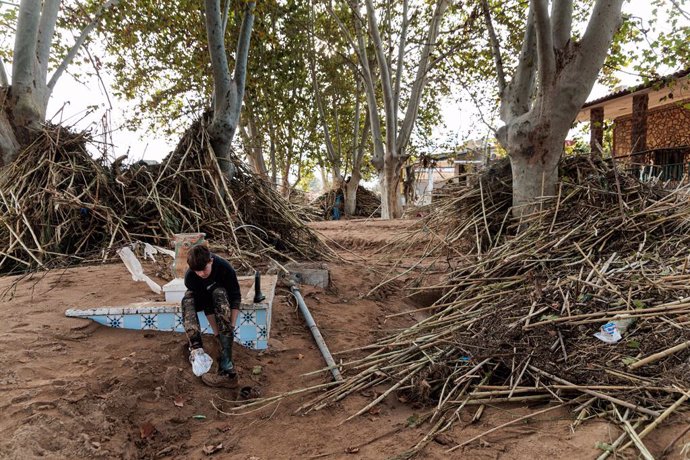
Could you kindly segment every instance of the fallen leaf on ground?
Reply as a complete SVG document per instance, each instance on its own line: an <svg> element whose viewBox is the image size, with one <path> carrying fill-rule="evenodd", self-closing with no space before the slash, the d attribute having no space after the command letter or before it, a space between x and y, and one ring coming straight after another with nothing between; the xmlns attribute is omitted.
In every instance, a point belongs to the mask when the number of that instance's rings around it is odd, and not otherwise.
<svg viewBox="0 0 690 460"><path fill-rule="evenodd" d="M357 447L349 447L345 449L345 453L352 454L358 453L360 449Z"/></svg>
<svg viewBox="0 0 690 460"><path fill-rule="evenodd" d="M223 449L223 447L222 443L220 443L216 445L208 445L206 446L202 449L205 455L211 455Z"/></svg>
<svg viewBox="0 0 690 460"><path fill-rule="evenodd" d="M444 446L449 445L453 443L453 440L447 436L443 434L439 434L434 437L434 441L439 444Z"/></svg>
<svg viewBox="0 0 690 460"><path fill-rule="evenodd" d="M184 401L183 397L179 396L173 400L175 406L179 407L183 407L184 405Z"/></svg>
<svg viewBox="0 0 690 460"><path fill-rule="evenodd" d="M253 375L260 375L262 372L262 366L257 366L259 365L255 366L254 365L252 372Z"/></svg>
<svg viewBox="0 0 690 460"><path fill-rule="evenodd" d="M369 411L370 414L373 415L379 415L381 412L381 408L378 406L373 406Z"/></svg>
<svg viewBox="0 0 690 460"><path fill-rule="evenodd" d="M141 439L145 439L149 437L153 434L156 429L154 425L150 422L146 422L140 426L140 433Z"/></svg>

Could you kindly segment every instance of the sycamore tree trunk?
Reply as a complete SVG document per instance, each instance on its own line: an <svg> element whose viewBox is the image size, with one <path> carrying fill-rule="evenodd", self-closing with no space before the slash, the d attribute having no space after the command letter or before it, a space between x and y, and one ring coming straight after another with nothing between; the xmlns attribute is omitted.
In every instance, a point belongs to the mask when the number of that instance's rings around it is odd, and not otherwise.
<svg viewBox="0 0 690 460"><path fill-rule="evenodd" d="M1 97L3 102L0 106L0 166L8 164L15 158L20 146L14 131L14 129L7 115L8 107L5 102L6 98L6 91Z"/></svg>
<svg viewBox="0 0 690 460"><path fill-rule="evenodd" d="M358 170L353 170L350 180L345 183L344 191L345 197L344 211L346 215L352 216L356 213L357 199L357 190L359 185L361 181L361 175Z"/></svg>
<svg viewBox="0 0 690 460"><path fill-rule="evenodd" d="M482 8L495 59L501 103L501 118L505 124L498 129L497 137L510 156L513 181L513 216L520 217L539 209L541 197L555 196L558 174L558 164L564 149L564 142L578 112L586 100L603 65L614 35L620 23L622 0L596 0L584 35L578 42L572 36L573 0L530 0L524 38L517 68L510 83L506 83L497 36L493 28L488 0L482 0Z"/></svg>
<svg viewBox="0 0 690 460"><path fill-rule="evenodd" d="M401 85L407 41L407 29L410 22L408 15L409 0L403 0L402 7L401 29L397 48L398 56L396 68L385 51L386 46L382 40L373 0L364 0L366 8L366 19L361 16L359 6L356 1L350 10L355 17L354 26L356 34L356 42L349 37L349 33L333 11L328 11L338 23L341 30L351 43L357 54L367 102L374 148L372 162L378 172L382 196L381 215L382 219L399 218L402 214L402 199L399 188L400 171L408 157L406 153L412 130L416 121L423 92L427 82L431 64L430 56L435 48L442 19L449 5L449 0L436 0L433 13L429 21L426 34L423 38L415 78L410 90L404 115L400 124L398 117L401 104ZM363 24L368 26L368 34L374 49L376 69L369 62ZM379 114L379 102L381 98L383 102L383 113ZM381 91L376 91L375 78L380 85ZM381 125L385 122L385 131Z"/></svg>
<svg viewBox="0 0 690 460"><path fill-rule="evenodd" d="M15 159L22 144L28 142L33 132L39 129L45 120L48 102L55 85L68 66L74 59L86 39L98 23L104 13L119 2L119 0L109 0L100 7L91 21L84 27L73 45L48 79L48 70L51 59L52 44L60 6L60 0L45 0L41 2L34 0L22 0L19 6L15 36L11 82L4 68L4 63L0 59L0 129L0 166L8 164Z"/></svg>
<svg viewBox="0 0 690 460"><path fill-rule="evenodd" d="M403 164L402 161L389 161L384 163L383 169L379 174L379 180L382 185L383 183L381 201L381 210L382 216L386 215L388 219L397 218L402 216L402 197L400 191L400 172Z"/></svg>
<svg viewBox="0 0 690 460"><path fill-rule="evenodd" d="M234 71L232 75L229 69L224 40L228 12L221 13L220 0L205 0L205 16L207 37L214 81L214 97L213 118L209 128L210 142L222 170L231 179L235 173L235 168L231 159L231 144L238 126L245 85L248 53L254 18L255 2L249 2L245 4L238 40Z"/></svg>
<svg viewBox="0 0 690 460"><path fill-rule="evenodd" d="M364 125L361 136L358 144L359 132L359 119L360 107L359 96L356 103L355 116L355 121L353 141L353 150L352 173L349 180L345 184L345 205L344 210L346 214L351 216L355 214L357 203L357 190L361 181L361 173L366 143L370 126L368 112L365 116Z"/></svg>
<svg viewBox="0 0 690 460"><path fill-rule="evenodd" d="M534 202L538 197L551 196L555 191L558 178L558 164L563 151L563 147L568 130L555 132L548 125L526 130L524 137L528 142L522 142L514 140L508 141L513 180L513 208L518 211L518 215L522 215L524 206L533 206L528 209L524 209L525 214L530 212L538 205ZM539 136L542 132L546 136Z"/></svg>

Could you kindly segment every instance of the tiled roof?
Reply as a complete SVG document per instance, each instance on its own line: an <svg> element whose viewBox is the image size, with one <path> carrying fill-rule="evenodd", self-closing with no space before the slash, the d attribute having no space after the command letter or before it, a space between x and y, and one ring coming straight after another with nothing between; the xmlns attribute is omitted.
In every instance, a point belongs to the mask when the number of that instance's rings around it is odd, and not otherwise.
<svg viewBox="0 0 690 460"><path fill-rule="evenodd" d="M690 72L690 68L688 68L647 82L642 84L612 93L605 96L585 103L582 108L586 108L604 102L622 97L639 91L657 86L662 86L680 78L687 76Z"/></svg>

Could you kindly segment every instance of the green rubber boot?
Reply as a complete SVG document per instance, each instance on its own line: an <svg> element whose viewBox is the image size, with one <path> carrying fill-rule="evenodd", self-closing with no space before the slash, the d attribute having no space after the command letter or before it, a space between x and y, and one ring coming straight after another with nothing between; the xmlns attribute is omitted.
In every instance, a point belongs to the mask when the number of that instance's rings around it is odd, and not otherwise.
<svg viewBox="0 0 690 460"><path fill-rule="evenodd" d="M219 336L219 340L221 348L219 363L219 374L228 376L232 378L236 378L236 373L232 359L232 351L233 337L231 336L221 334Z"/></svg>

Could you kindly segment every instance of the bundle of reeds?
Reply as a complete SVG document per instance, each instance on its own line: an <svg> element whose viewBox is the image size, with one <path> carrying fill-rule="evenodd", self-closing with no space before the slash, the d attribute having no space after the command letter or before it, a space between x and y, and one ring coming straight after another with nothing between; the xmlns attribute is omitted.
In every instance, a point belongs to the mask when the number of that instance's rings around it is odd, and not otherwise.
<svg viewBox="0 0 690 460"><path fill-rule="evenodd" d="M360 185L358 185L356 195L356 204L353 216L360 217L380 217L380 211L381 199L373 192ZM334 188L316 198L311 204L321 209L323 219L328 220L332 218L334 205L335 206L337 195L342 195L343 202L341 205L341 215L344 208L344 199L345 193L342 188Z"/></svg>
<svg viewBox="0 0 690 460"><path fill-rule="evenodd" d="M31 143L19 154L17 160L4 169L0 177L0 271L25 270L44 265L56 257L67 258L73 262L110 248L116 242L127 241L129 237L124 219L117 211L118 203L111 189L112 180L107 168L90 157L86 150L88 139L83 133L73 133L66 129L58 127L50 127L39 133Z"/></svg>
<svg viewBox="0 0 690 460"><path fill-rule="evenodd" d="M184 135L175 151L158 166L136 164L124 167L118 163L111 165L92 159L87 150L90 139L85 133L73 133L62 127L48 126L22 151L18 159L0 173L0 272L22 271L54 263L60 264L106 257L112 249L135 240L140 240L163 246L169 244L175 233L204 232L210 240L228 250L236 263L249 265L264 257L280 260L328 258L331 253L294 211L294 207L279 195L272 186L250 172L241 161L234 157L235 175L230 182L221 172L202 121L197 121Z"/></svg>
<svg viewBox="0 0 690 460"><path fill-rule="evenodd" d="M532 413L536 415L565 405L574 408L578 422L592 416L605 416L622 426L623 434L601 457L633 445L646 456L645 437L673 412L685 408L690 392L690 187L668 191L640 183L635 177L623 175L609 164L584 157L565 159L556 196L544 200L541 209L516 221L510 214L509 176L499 174L482 176L473 189L462 189L460 197L449 197L423 224L427 234L445 242L428 254L442 252L461 261L442 284L417 289L443 289L443 296L431 306L419 310L430 313L422 322L351 352L354 356L344 367L345 380L301 406L304 411L321 409L351 394L382 384L389 388L351 417L363 414L390 395L428 405L424 419L430 422L429 434L405 454L411 456L439 434L450 428L463 408L506 402L557 404ZM623 337L616 343L605 343L593 335L604 325L614 321ZM463 238L475 247L471 254L453 252ZM451 451L477 440L477 436L452 447Z"/></svg>

